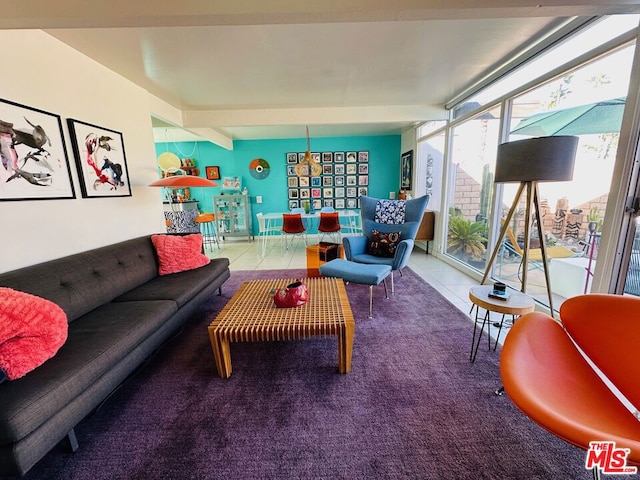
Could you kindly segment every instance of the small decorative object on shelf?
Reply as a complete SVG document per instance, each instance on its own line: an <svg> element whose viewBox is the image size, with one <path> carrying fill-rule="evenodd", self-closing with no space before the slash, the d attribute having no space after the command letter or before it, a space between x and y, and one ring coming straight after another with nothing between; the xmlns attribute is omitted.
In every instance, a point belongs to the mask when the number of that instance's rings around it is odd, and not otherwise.
<svg viewBox="0 0 640 480"><path fill-rule="evenodd" d="M199 170L196 165L196 160L192 158L184 158L182 159L181 160L181 169L185 171L185 174L190 175L194 175L196 176L200 174Z"/></svg>

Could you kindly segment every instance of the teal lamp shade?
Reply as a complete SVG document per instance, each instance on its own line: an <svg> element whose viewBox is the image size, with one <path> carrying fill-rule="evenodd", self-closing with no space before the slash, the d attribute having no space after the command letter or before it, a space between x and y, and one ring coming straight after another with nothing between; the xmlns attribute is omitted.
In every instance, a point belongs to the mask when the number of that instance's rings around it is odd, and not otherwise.
<svg viewBox="0 0 640 480"><path fill-rule="evenodd" d="M515 141L501 144L498 149L494 182L499 183L538 181L569 181L573 179L573 170L578 141L578 136L547 136Z"/></svg>

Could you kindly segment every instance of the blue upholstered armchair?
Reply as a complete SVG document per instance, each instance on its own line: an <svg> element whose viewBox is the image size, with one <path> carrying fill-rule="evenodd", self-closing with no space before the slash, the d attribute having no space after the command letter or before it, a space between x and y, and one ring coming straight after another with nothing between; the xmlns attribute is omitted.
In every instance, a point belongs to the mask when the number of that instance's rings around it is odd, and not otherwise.
<svg viewBox="0 0 640 480"><path fill-rule="evenodd" d="M413 248L415 238L430 196L425 196L406 201L377 199L372 197L360 196L363 236L345 237L343 241L346 260L362 263L390 265L392 267L391 280L392 293L394 290L393 270L400 270L406 266ZM385 249L389 244L393 244L389 250Z"/></svg>

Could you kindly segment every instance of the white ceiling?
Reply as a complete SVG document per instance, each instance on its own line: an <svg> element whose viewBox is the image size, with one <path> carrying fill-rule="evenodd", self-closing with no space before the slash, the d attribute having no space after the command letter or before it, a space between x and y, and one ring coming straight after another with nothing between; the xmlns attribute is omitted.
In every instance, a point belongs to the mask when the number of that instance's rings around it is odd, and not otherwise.
<svg viewBox="0 0 640 480"><path fill-rule="evenodd" d="M206 138L246 139L304 137L307 124L313 136L398 134L420 121L444 118L443 105L455 95L521 50L524 45L559 23L561 17L586 16L613 13L639 13L640 7L630 0L590 0L594 5L585 5L573 0L549 0L542 6L537 1L515 0L334 0L302 1L298 0L170 1L136 2L125 0L98 2L36 0L3 6L0 28L39 28L146 89L180 113L179 120L159 117L154 120L159 141Z"/></svg>

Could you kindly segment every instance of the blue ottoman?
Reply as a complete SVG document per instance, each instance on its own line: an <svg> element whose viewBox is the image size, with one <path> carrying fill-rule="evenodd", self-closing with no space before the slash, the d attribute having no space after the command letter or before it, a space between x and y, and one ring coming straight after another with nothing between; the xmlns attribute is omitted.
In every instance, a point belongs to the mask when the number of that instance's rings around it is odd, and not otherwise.
<svg viewBox="0 0 640 480"><path fill-rule="evenodd" d="M391 272L391 266L387 265L369 264L357 263L342 259L335 259L324 264L319 267L319 272L322 276L340 278L347 282L369 285L370 296L369 301L369 318L372 318L372 300L373 286L383 283L385 291L385 296L388 300L388 296L385 279Z"/></svg>

